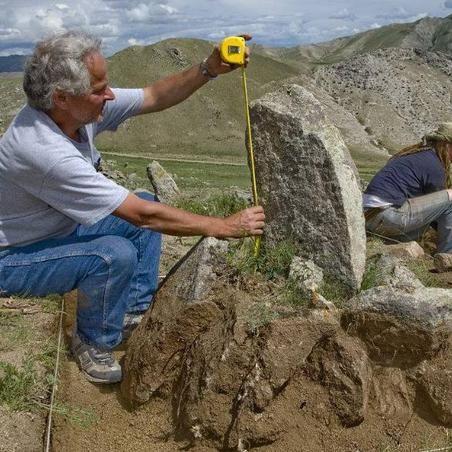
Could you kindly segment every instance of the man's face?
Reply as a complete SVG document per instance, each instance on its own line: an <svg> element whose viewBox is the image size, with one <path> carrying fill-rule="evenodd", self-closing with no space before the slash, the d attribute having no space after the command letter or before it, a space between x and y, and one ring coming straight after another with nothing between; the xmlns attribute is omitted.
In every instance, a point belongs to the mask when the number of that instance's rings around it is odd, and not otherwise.
<svg viewBox="0 0 452 452"><path fill-rule="evenodd" d="M101 54L96 52L89 55L85 58L85 63L90 74L91 82L91 88L89 93L84 95L78 96L70 95L68 101L68 111L76 122L82 125L101 120L103 108L106 102L115 98L113 93L108 85L106 60Z"/></svg>

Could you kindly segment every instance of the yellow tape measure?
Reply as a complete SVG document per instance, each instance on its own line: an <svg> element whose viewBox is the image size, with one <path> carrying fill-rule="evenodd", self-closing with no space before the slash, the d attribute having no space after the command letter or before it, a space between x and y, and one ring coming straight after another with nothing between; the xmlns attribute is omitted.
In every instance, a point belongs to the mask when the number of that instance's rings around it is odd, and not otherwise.
<svg viewBox="0 0 452 452"><path fill-rule="evenodd" d="M224 39L220 44L220 54L223 61L230 64L234 64L242 66L242 81L244 97L245 117L246 115L248 141L249 145L248 147L249 157L248 161L251 175L253 198L253 202L255 206L258 206L258 199L256 178L254 153L251 128L249 106L246 79L245 56L246 40L242 37L236 36L232 36ZM254 248L254 256L257 257L260 249L261 237L257 236L255 239Z"/></svg>

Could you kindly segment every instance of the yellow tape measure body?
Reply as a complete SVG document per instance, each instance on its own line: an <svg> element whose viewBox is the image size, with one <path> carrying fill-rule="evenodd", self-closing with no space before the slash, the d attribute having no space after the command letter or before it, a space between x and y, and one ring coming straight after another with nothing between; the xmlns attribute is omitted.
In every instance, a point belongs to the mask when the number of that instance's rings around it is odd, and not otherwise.
<svg viewBox="0 0 452 452"><path fill-rule="evenodd" d="M243 37L235 36L231 36L226 38L221 42L220 47L220 52L222 60L227 63L240 65L244 65L245 61L245 40Z"/></svg>
<svg viewBox="0 0 452 452"><path fill-rule="evenodd" d="M253 145L252 138L250 117L247 87L246 81L245 58L246 40L242 37L236 36L232 36L224 39L220 44L220 54L223 61L230 64L242 65L242 79L244 98L244 103L247 128L247 133L249 146L248 150L249 154L249 159L248 159L251 176L252 188L254 205L258 206L258 199ZM260 247L261 237L257 236L255 239L254 248L254 256L257 257L259 253Z"/></svg>

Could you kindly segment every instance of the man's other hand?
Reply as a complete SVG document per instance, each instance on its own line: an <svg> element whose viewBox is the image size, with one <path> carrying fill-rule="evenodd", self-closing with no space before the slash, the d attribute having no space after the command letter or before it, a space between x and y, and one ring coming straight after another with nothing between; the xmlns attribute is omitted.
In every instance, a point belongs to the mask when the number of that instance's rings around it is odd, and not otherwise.
<svg viewBox="0 0 452 452"><path fill-rule="evenodd" d="M251 207L224 218L225 226L224 234L216 236L220 238L229 237L238 238L253 235L262 235L264 226L265 217L263 209L260 205L255 207Z"/></svg>
<svg viewBox="0 0 452 452"><path fill-rule="evenodd" d="M207 59L207 65L208 71L212 76L217 75L228 73L240 67L239 65L230 64L224 62L221 58L219 45L216 45L213 50L211 55ZM248 65L250 57L250 50L248 46L246 46L245 51L245 67ZM242 34L244 35L239 35L247 41L251 40L253 36L246 34Z"/></svg>

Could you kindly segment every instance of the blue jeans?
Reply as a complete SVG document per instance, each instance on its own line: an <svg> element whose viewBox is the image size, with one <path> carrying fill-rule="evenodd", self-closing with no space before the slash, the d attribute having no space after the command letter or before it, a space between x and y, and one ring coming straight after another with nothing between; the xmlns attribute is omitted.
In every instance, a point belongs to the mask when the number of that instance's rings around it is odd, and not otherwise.
<svg viewBox="0 0 452 452"><path fill-rule="evenodd" d="M438 252L447 253L452 253L452 203L449 199L446 189L427 195L409 199L400 208L392 207L386 208L366 222L366 229L377 234L387 237L393 238L400 241L418 240L432 223L436 223L438 234Z"/></svg>
<svg viewBox="0 0 452 452"><path fill-rule="evenodd" d="M78 288L77 323L78 334L83 341L104 350L109 350L121 342L124 316L126 312L142 312L148 308L158 285L158 271L161 248L161 234L152 230L138 227L113 215L110 215L94 225L87 227L81 225L70 235L63 238L49 239L21 247L11 247L0 251L0 289L3 295L42 296L55 293L62 294ZM153 201L158 201L154 195L145 192L136 194L141 198Z"/></svg>

